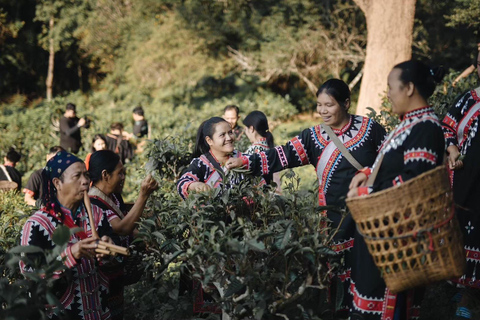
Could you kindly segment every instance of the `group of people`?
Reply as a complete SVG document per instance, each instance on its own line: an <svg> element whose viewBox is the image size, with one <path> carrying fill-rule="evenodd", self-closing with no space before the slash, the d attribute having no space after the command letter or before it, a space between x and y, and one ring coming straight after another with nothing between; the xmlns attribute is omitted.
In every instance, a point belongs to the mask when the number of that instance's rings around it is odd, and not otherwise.
<svg viewBox="0 0 480 320"><path fill-rule="evenodd" d="M148 137L150 132L148 123L145 117L144 110L141 106L137 106L132 111L132 117L134 121L132 133L126 132L122 123L118 122L112 123L110 127L110 132L104 135L100 134L95 135L91 145L92 152L98 150L107 149L112 150L119 154L123 163L132 160L135 151L133 145L128 141ZM89 128L91 120L87 117L78 118L76 111L76 106L69 102L63 115L60 119L59 127L60 135L60 146L65 150L72 153L77 154L82 146L81 132L81 128ZM142 148L144 141L138 141L137 147ZM100 140L104 142L102 146Z"/></svg>
<svg viewBox="0 0 480 320"><path fill-rule="evenodd" d="M388 77L388 96L394 112L402 122L388 135L382 126L369 118L348 113L352 103L348 85L338 79L327 80L317 91L317 111L323 120L322 124L306 129L283 146L275 146L265 113L254 111L247 115L243 121L245 128L238 126L239 110L237 106L226 106L223 117L213 117L203 122L198 129L192 162L177 182L178 193L184 200L193 192L202 192L224 185L236 185L252 176L263 176L261 184L276 181L274 174L285 169L308 165L314 166L318 179L318 205L345 207L345 199L365 195L398 185L444 163L444 155L454 172L453 185L458 217L464 232L468 267L464 276L456 282L466 287L480 287L480 270L476 268L480 258L478 203L480 170L478 164L480 142L477 136L480 114L480 88L468 92L452 107L442 123L427 102L443 75L442 69L433 69L419 61L412 60L395 65ZM97 229L99 237L104 241L127 247L131 244L136 222L140 217L150 194L159 187L157 182L149 176L142 182L139 196L133 207L128 208L122 200L121 194L125 178L124 159L118 150L104 150L109 141L96 141L87 163L62 149L50 150L45 168L41 170L41 208L30 217L23 228L21 245L34 245L47 249L54 248L52 234L59 225L81 229L72 236L62 256L67 270L59 270L55 290L67 316L73 319L123 319L124 269L120 257L111 258L96 252L99 238L92 237L92 227ZM355 228L355 223L349 215L343 219L338 212L327 210L324 214L330 222L330 228L339 230L334 237L333 250L345 256L345 268L335 281L343 281L347 294L343 302L346 313L337 316L353 319L418 319L419 304L422 298L421 289L393 294L387 288L367 249L364 239ZM466 299L459 299L458 318L472 318ZM235 142L245 134L252 144L245 153L235 149ZM227 177L233 181L223 181L226 170L243 167L247 172ZM86 191L89 195L94 220L89 223L84 197ZM373 185L367 185L367 179L378 164L377 175ZM22 262L22 272L29 272L36 266Z"/></svg>
<svg viewBox="0 0 480 320"><path fill-rule="evenodd" d="M243 173L234 177L235 181L222 181L224 175L219 172L241 167L247 169L250 175L267 177L282 170L310 164L315 167L318 178L318 204L345 207L345 199L366 195L398 185L423 173L443 164L446 154L450 168L454 171L453 187L457 213L465 238L465 248L468 267L464 276L456 280L460 287L480 288L480 270L477 266L480 259L480 224L478 199L480 195L478 180L479 176L480 139L477 134L480 115L480 88L467 92L450 110L442 123L427 102L444 74L442 68L431 68L422 62L411 60L395 65L388 77L388 98L392 105L392 110L402 121L388 136L383 127L371 119L349 113L351 102L349 86L339 79L328 80L317 90L317 111L321 116L323 123L307 129L284 145L275 147L268 142L268 127L260 131L247 121L244 132L253 142L252 149L257 149L254 153L236 151L234 145L237 134L229 117L215 117L204 121L198 129L193 161L177 182L178 193L185 199L191 192L200 192L215 188L221 184L234 185L247 178L249 174ZM331 221L330 228L339 230L334 237L333 249L345 257L345 267L343 273L338 275L338 281L344 281L348 294L343 302L346 313L337 316L352 319L418 319L423 290L419 289L394 294L389 291L350 215L343 219L339 213L326 210L325 215ZM461 289L456 314L457 319L472 318L468 303L468 289ZM376 176L373 185L367 185L367 180L377 165Z"/></svg>

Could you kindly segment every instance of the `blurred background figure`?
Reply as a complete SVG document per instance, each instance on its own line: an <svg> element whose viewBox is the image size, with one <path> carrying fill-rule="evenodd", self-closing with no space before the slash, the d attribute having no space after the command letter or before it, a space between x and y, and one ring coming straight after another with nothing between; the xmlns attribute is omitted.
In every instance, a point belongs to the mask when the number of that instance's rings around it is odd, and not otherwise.
<svg viewBox="0 0 480 320"><path fill-rule="evenodd" d="M16 188L19 192L21 189L21 180L22 176L20 172L15 168L16 164L20 161L21 155L12 147L11 147L4 158L4 164L0 166L0 181L4 181L13 182L17 184L15 187L13 184L7 184L7 189L14 189Z"/></svg>
<svg viewBox="0 0 480 320"><path fill-rule="evenodd" d="M243 129L242 127L238 125L238 121L240 118L239 113L240 111L238 106L234 105L228 105L224 108L224 112L223 117L230 125L232 129L235 136L235 140L240 140L240 139L243 134Z"/></svg>
<svg viewBox="0 0 480 320"><path fill-rule="evenodd" d="M122 163L126 163L133 159L134 154L134 150L132 145L123 135L123 131L124 127L122 123L117 122L110 125L110 132L105 136L107 149L113 151L119 155Z"/></svg>
<svg viewBox="0 0 480 320"><path fill-rule="evenodd" d="M133 113L132 116L134 121L133 130L133 136L137 138L148 138L149 136L149 128L148 123L145 119L144 112L144 108L143 110L142 106L138 106L133 109Z"/></svg>
<svg viewBox="0 0 480 320"><path fill-rule="evenodd" d="M107 149L106 140L105 136L101 134L96 134L92 140L91 151L87 155L85 159L85 164L88 171L89 167L89 164L91 155L96 151L104 150Z"/></svg>
<svg viewBox="0 0 480 320"><path fill-rule="evenodd" d="M76 107L73 103L68 103L66 107L66 111L60 120L60 146L68 152L77 153L82 145L80 128L87 126L86 118L78 118L76 114Z"/></svg>
<svg viewBox="0 0 480 320"><path fill-rule="evenodd" d="M27 183L26 187L22 190L25 195L24 200L28 205L35 206L38 199L41 199L42 193L42 185L43 181L42 176L43 167L35 171L31 174ZM59 146L55 146L50 148L46 157L46 162L47 162L56 155L57 152L65 150Z"/></svg>

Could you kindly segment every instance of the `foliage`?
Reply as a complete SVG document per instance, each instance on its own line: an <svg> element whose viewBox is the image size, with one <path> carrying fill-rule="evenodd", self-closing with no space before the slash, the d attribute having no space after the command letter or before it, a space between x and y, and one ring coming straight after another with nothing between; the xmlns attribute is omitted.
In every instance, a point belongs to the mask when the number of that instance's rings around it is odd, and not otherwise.
<svg viewBox="0 0 480 320"><path fill-rule="evenodd" d="M12 190L5 192L0 190L0 251L2 255L10 249L19 244L21 229L31 213L32 209L24 202L23 195L14 190Z"/></svg>
<svg viewBox="0 0 480 320"><path fill-rule="evenodd" d="M62 226L54 230L53 239L56 245L54 249L45 251L38 247L32 246L25 247L21 246L15 247L10 250L6 257L6 264L1 266L1 271L3 276L0 280L0 303L2 307L0 310L0 318L4 319L21 320L48 319L44 308L47 304L52 306L51 311L57 314L61 311L61 304L57 297L52 293L53 283L58 280L54 277L54 272L65 268L62 261L58 259L59 255L65 248L70 238L71 232L68 227ZM18 265L21 260L26 264L33 267L31 271L24 274L24 278L18 274Z"/></svg>
<svg viewBox="0 0 480 320"><path fill-rule="evenodd" d="M449 26L467 25L473 27L477 27L480 23L480 0L455 0L455 8L452 15L449 16L450 21Z"/></svg>
<svg viewBox="0 0 480 320"><path fill-rule="evenodd" d="M189 144L175 139L156 140L149 152L150 160L146 167L148 171L159 169L157 177L162 179L162 188L149 200L150 216L139 223L139 236L146 243L150 254L143 261L151 272L147 280L152 288L145 294L146 282L141 282L131 293L131 302L137 310L148 310L149 314L164 319L191 318L192 304L192 289L186 290L193 279L200 282L205 290L225 312L234 318L253 317L257 319L274 319L285 314L292 319L314 318L329 309L325 301L325 288L331 271L326 262L331 262L330 268L339 265L333 258L335 254L329 247L329 241L324 224L326 220L318 211L313 192L303 193L298 191L299 181L293 172L288 173L288 180L284 198L277 196L269 190L257 186L258 180L246 180L238 186L223 186L206 193L191 195L186 201L180 202L174 183L181 169L188 164L187 158L178 157ZM150 302L152 293L158 300L153 306ZM227 175L238 174L230 171Z"/></svg>

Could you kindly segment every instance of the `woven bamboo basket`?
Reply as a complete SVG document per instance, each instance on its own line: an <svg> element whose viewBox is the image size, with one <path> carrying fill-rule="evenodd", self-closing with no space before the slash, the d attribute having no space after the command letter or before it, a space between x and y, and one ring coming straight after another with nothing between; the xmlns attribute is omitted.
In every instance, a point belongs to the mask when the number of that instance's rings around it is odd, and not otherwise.
<svg viewBox="0 0 480 320"><path fill-rule="evenodd" d="M441 166L422 174L400 185L367 196L347 199L347 205L357 225L358 231L363 235L368 248L390 291L397 292L437 281L461 276L464 271L466 259L461 231L454 213L452 194L447 173L445 166Z"/></svg>

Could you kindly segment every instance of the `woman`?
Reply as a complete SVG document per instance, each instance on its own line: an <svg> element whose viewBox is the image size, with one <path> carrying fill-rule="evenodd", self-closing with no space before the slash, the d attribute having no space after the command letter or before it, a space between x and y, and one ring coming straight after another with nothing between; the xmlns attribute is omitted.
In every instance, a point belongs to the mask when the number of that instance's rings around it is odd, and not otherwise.
<svg viewBox="0 0 480 320"><path fill-rule="evenodd" d="M86 319L110 319L110 312L105 302L105 298L108 291L108 281L99 269L95 258L100 259L104 256L95 253L98 239L91 237L91 231L87 212L83 203L84 195L91 183L83 161L71 154L61 151L48 161L43 171L43 182L42 207L29 218L23 227L21 239L21 246L33 245L50 250L56 246L52 239L53 233L57 227L64 225L70 228L82 228L82 231L77 231L70 239L66 248L61 255L64 259L65 270L55 271L55 277L60 278L54 284L53 290L64 308L62 315L49 314L51 318ZM92 204L92 210L95 225L103 241L112 242L107 235L111 233L111 228L106 217L101 209ZM20 261L21 272L25 273L30 272L32 267ZM47 310L50 314L53 310Z"/></svg>
<svg viewBox="0 0 480 320"><path fill-rule="evenodd" d="M87 154L87 155L85 159L85 164L88 171L89 168L89 164L91 155L96 151L105 150L106 148L106 138L101 134L96 134L93 139L92 141L91 152Z"/></svg>
<svg viewBox="0 0 480 320"><path fill-rule="evenodd" d="M222 177L226 174L225 163L228 159L233 158L239 159L242 164L248 159L234 148L235 135L232 128L228 122L222 118L218 117L213 117L203 122L198 129L197 133L195 149L193 155L194 158L184 174L180 178L177 182L177 190L182 198L186 199L191 192L198 192L207 191L218 186L223 183L234 185L238 185L244 178L244 174L232 175L230 181L223 181Z"/></svg>
<svg viewBox="0 0 480 320"><path fill-rule="evenodd" d="M150 194L158 188L157 182L149 175L141 182L139 197L128 213L121 195L125 179L125 169L118 154L109 150L101 150L93 153L90 159L90 165L89 172L93 185L89 192L92 204L96 205L103 210L113 230L117 244L126 247L130 245L135 224L141 217ZM124 264L117 264L117 268L110 268L106 275L108 277L110 285L110 292L108 300L108 304L111 311L112 319L123 319Z"/></svg>
<svg viewBox="0 0 480 320"><path fill-rule="evenodd" d="M310 164L316 168L319 186L319 206L330 205L343 208L345 204L344 199L348 191L349 182L358 170L342 153L330 137L326 130L332 129L352 156L364 167L372 165L385 135L385 130L378 124L372 120L365 117L349 114L350 100L350 91L347 84L338 79L332 79L325 82L317 91L317 111L323 120L323 124L306 129L298 136L289 141L285 146L280 146L273 149L249 156L247 166L255 175L272 173L286 169ZM353 245L354 222L349 214L342 220L342 214L329 209L326 213L333 229L339 227L339 231L335 235L333 248L339 253L346 252L346 268L345 273L340 275L341 280L348 280L350 276L350 258L349 253ZM232 159L227 162L227 168L233 168L241 166L242 162ZM349 309L348 301L343 307Z"/></svg>
<svg viewBox="0 0 480 320"><path fill-rule="evenodd" d="M480 86L466 93L452 106L443 120L444 133L447 144L448 161L450 168L454 170L453 179L453 190L457 216L463 232L467 263L466 273L458 281L461 285L471 288L480 289L480 259L478 258L480 251L480 186L479 182L480 178L480 136L478 129L480 122ZM471 318L471 313L469 309L468 292L471 290L467 290L459 304L457 315L463 314L463 318ZM480 78L480 51L477 56L476 69Z"/></svg>
<svg viewBox="0 0 480 320"><path fill-rule="evenodd" d="M396 65L388 76L388 97L392 105L392 111L400 117L401 122L388 136L379 153L378 159L384 157L372 188L364 185L371 170L366 170L352 178L351 187L347 197L354 197L372 192L376 192L402 183L442 164L444 155L445 143L440 123L432 108L428 105L427 100L433 93L437 82L441 80L443 74L442 70L433 70L419 61L411 60ZM421 302L421 294L414 297L414 292L395 294L389 292L367 248L362 236L356 233L353 257L351 293L353 294L353 313L350 319L408 319L418 317L418 308L412 305L411 300L417 298Z"/></svg>
<svg viewBox="0 0 480 320"><path fill-rule="evenodd" d="M245 128L245 133L252 145L247 149L245 153L249 154L256 153L274 148L274 139L272 133L270 132L267 118L263 112L259 111L253 111L247 115L243 121Z"/></svg>
<svg viewBox="0 0 480 320"><path fill-rule="evenodd" d="M247 115L243 121L245 128L244 132L247 137L252 144L245 152L247 154L259 153L259 152L268 150L274 148L274 137L270 131L268 122L267 118L263 112L259 111L253 111ZM281 183L280 178L278 173L274 174L264 175L265 182L269 185L272 180L277 184L276 193L281 194Z"/></svg>

